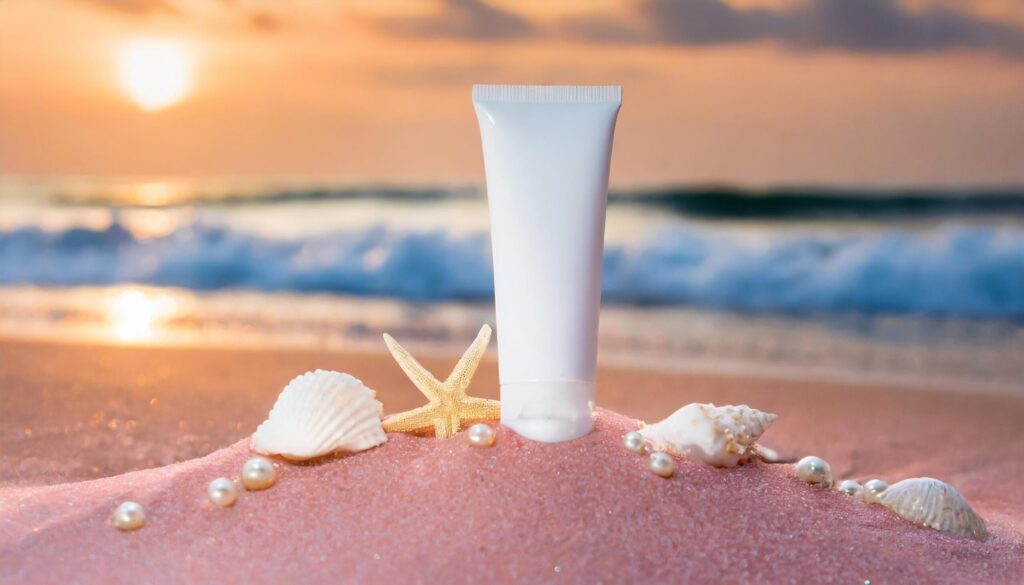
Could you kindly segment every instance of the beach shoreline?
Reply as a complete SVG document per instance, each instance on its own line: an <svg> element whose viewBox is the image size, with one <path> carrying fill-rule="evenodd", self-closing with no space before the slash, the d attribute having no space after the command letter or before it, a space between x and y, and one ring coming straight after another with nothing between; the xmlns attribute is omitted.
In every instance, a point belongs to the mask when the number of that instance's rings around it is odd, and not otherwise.
<svg viewBox="0 0 1024 585"><path fill-rule="evenodd" d="M739 313L698 306L628 306L612 304L602 306L597 358L603 366L619 369L657 370L669 374L702 374L846 384L1024 397L1024 366L1017 357L1024 349L1024 327L1012 321L962 319L946 316L875 314L787 314ZM420 354L442 359L461 353L483 323L495 324L494 304L469 302L410 302L395 298L234 290L200 291L170 287L134 285L62 288L19 286L0 289L0 340L95 345L265 350L305 350L342 353L381 353L381 337L386 331ZM495 355L501 332L489 353Z"/></svg>

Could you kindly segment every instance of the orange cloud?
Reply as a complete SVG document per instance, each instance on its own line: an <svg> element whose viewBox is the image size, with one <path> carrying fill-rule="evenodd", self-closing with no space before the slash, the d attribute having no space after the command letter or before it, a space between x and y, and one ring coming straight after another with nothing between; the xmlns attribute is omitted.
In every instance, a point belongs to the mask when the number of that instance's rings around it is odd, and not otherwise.
<svg viewBox="0 0 1024 585"><path fill-rule="evenodd" d="M129 14L138 15L160 12L178 13L178 9L171 3L165 0L81 0L96 6L112 10Z"/></svg>
<svg viewBox="0 0 1024 585"><path fill-rule="evenodd" d="M249 23L254 29L265 32L272 32L278 30L284 26L284 21L279 17L267 12L260 11L252 14L249 18Z"/></svg>
<svg viewBox="0 0 1024 585"><path fill-rule="evenodd" d="M444 0L441 5L441 10L434 14L409 17L391 17L378 19L379 26L387 31L401 35L428 37L449 37L465 39L493 40L525 37L535 35L539 29L531 21L510 11L490 5L480 0Z"/></svg>

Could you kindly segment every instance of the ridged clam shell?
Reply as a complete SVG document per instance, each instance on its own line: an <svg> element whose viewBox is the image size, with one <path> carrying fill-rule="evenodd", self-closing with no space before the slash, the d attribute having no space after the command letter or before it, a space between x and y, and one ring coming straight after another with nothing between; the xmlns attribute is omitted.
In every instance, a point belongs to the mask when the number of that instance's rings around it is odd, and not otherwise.
<svg viewBox="0 0 1024 585"><path fill-rule="evenodd" d="M984 521L970 506L962 495L953 486L933 478L922 477L903 480L889 487L879 495L881 503L905 519L919 525L962 536L967 536L980 540L986 538L988 534Z"/></svg>
<svg viewBox="0 0 1024 585"><path fill-rule="evenodd" d="M733 467L751 458L755 452L753 448L754 443L767 429L778 416L742 405L736 406L693 403L681 408L661 422L642 427L639 432L659 450L667 451L675 455L721 467Z"/></svg>
<svg viewBox="0 0 1024 585"><path fill-rule="evenodd" d="M388 439L381 424L382 404L375 399L375 392L351 375L332 371L317 370L295 377L280 394L266 421L260 425L252 436L251 445L255 451L266 454L275 454L297 460L313 458L339 451L358 452L384 443Z"/></svg>

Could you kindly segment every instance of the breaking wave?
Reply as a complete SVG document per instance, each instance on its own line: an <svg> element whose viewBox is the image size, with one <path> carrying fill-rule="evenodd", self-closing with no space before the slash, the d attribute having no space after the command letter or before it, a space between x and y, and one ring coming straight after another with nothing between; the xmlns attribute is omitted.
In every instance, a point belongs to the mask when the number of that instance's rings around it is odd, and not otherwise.
<svg viewBox="0 0 1024 585"><path fill-rule="evenodd" d="M839 312L936 314L970 317L1024 317L1024 230L1012 227L948 226L921 233L896 229L861 233L778 233L758 237L701 226L665 228L640 241L607 247L604 264L604 297L606 302L645 305L683 304L746 311L802 313ZM74 228L56 232L30 227L0 232L0 285L66 286L135 283L208 290L228 288L395 297L412 301L462 300L490 301L493 291L488 235L455 235L442 230L413 231L381 227L287 241L201 223L190 224L160 238L140 239L117 222L105 229Z"/></svg>

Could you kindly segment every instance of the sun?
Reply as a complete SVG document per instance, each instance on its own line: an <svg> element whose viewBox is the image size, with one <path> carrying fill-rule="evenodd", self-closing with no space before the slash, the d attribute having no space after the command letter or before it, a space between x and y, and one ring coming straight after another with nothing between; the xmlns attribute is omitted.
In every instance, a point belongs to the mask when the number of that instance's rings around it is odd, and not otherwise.
<svg viewBox="0 0 1024 585"><path fill-rule="evenodd" d="M183 44L174 40L152 39L140 39L127 44L120 50L118 58L118 70L120 84L129 97L141 108L148 111L160 110L181 101L189 91L192 79L192 65L189 52Z"/></svg>

